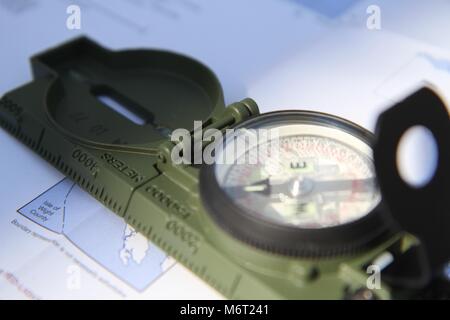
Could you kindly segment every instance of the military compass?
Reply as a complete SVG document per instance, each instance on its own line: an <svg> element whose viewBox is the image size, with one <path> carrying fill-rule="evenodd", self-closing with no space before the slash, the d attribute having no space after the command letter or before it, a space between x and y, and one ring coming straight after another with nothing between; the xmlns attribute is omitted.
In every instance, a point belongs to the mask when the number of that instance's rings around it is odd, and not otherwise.
<svg viewBox="0 0 450 320"><path fill-rule="evenodd" d="M450 129L446 107L433 89L424 88L390 108L379 117L375 134L336 116L310 111L283 111L261 114L254 100L246 99L226 107L220 82L212 71L194 59L171 52L158 50L136 50L110 51L84 36L31 57L34 80L5 94L0 100L0 125L37 153L134 228L226 297L242 299L282 299L409 298L436 288L448 292L448 282L441 276L450 254L449 177L449 156L448 140ZM403 133L413 125L425 125L436 138L439 154L439 164L434 177L422 189L413 189L400 179L395 161L398 143ZM194 133L193 141L189 138L182 143L195 143L195 121L202 121L201 130L223 133L220 138L201 144L198 151L213 150L215 158L227 160L201 164L177 163L170 157L178 145L172 140L176 129ZM375 266L381 274L381 284L376 289L367 287L368 271ZM108 105L107 100L121 105L140 120L133 121Z"/></svg>

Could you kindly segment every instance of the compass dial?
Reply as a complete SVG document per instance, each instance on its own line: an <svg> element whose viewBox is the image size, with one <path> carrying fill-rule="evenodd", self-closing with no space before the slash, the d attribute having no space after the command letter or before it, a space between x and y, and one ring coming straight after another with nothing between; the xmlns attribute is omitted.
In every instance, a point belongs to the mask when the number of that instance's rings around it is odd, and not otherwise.
<svg viewBox="0 0 450 320"><path fill-rule="evenodd" d="M392 235L393 229L383 210L381 197L375 177L371 145L374 138L370 132L344 119L317 112L296 110L267 113L252 118L242 123L230 134L214 146L216 153L216 160L213 164L203 167L200 172L200 196L212 223L235 238L266 251L291 256L314 257L328 257L353 254L375 246Z"/></svg>
<svg viewBox="0 0 450 320"><path fill-rule="evenodd" d="M258 129L270 129L269 137L276 136L276 139L267 139L251 147L245 146L237 149L235 163L216 165L215 172L218 184L235 204L251 215L273 223L293 226L304 229L317 229L337 226L357 220L368 214L379 203L380 195L376 185L371 149L366 143L353 135L340 129L318 124L285 124L270 123ZM225 143L223 151L228 152L227 148L235 148L236 143ZM235 139L240 139L239 134L245 135L246 131L238 132Z"/></svg>

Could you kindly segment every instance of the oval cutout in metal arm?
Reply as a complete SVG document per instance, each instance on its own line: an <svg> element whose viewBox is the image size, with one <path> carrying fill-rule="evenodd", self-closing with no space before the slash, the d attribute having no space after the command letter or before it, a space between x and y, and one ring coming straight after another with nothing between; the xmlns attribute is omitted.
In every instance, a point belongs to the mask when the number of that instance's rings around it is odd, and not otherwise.
<svg viewBox="0 0 450 320"><path fill-rule="evenodd" d="M383 199L392 216L402 229L418 237L424 246L429 264L433 271L440 268L450 260L450 141L450 127L449 114L445 105L441 99L432 89L424 87L379 115L376 130L376 139L374 147L374 158L377 176ZM430 130L436 142L438 153L437 165L434 175L427 184L417 187L412 186L402 179L397 166L397 152L401 138L407 130L415 126L422 126Z"/></svg>

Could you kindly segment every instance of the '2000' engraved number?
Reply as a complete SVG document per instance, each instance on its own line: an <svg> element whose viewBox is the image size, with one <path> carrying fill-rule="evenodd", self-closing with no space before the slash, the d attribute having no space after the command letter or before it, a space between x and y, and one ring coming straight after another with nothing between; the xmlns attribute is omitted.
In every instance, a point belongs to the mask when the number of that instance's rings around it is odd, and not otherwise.
<svg viewBox="0 0 450 320"><path fill-rule="evenodd" d="M175 220L169 220L166 225L167 230L168 230L182 240L183 242L187 243L188 246L195 254L198 250L198 245L199 239L195 234L188 230L181 224Z"/></svg>

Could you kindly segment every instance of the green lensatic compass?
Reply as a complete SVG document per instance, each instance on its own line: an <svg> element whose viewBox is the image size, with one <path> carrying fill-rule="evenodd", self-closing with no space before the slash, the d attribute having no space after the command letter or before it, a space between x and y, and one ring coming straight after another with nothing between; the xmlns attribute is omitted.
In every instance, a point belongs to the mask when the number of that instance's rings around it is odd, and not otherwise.
<svg viewBox="0 0 450 320"><path fill-rule="evenodd" d="M339 256L370 248L376 239L387 239L389 230L379 206L381 196L375 181L375 172L370 144L372 137L370 133L354 124L330 115L306 111L280 111L261 115L245 121L237 126L235 135L226 139L224 146L219 145L217 159L223 159L220 153L231 154L230 149L235 148L235 161L214 164L200 170L200 195L209 214L223 229L245 242L278 254L311 258ZM267 134L252 145L238 144L253 132L254 136L263 130Z"/></svg>
<svg viewBox="0 0 450 320"><path fill-rule="evenodd" d="M378 299L421 297L438 283L442 287L439 271L450 253L448 206L444 190L448 190L448 149L442 137L449 136L448 114L437 96L428 89L423 89L380 116L377 136L349 121L322 113L307 111L280 111L260 115L256 103L248 98L225 108L220 83L210 70L195 60L169 52L148 50L108 51L86 38L79 38L31 58L34 81L6 94L0 101L0 124L170 255L228 298L249 299ZM440 161L434 180L424 190L412 191L398 181L394 166L396 145L402 134L418 118L434 132L439 147ZM202 140L196 153L213 146L216 159L231 154L232 161L216 161L209 165L175 164L172 155L177 143L170 138L174 130L182 128L194 133L193 120L202 120L204 131L215 129L222 134L223 139ZM144 121L140 124L134 123L105 105L100 98L106 96L124 105ZM432 220L421 224L413 214L429 201L435 205L426 209ZM263 131L270 136L250 144L232 142L249 139ZM429 230L436 217L442 214L440 230ZM421 105L428 104L427 116L421 118ZM408 206L409 191L416 196ZM404 105L408 105L411 117L405 115ZM189 143L196 146L199 141L194 138ZM391 119L397 120L394 130Z"/></svg>

